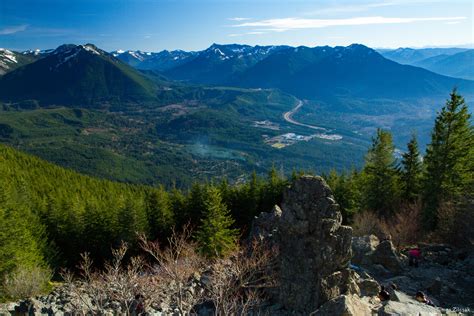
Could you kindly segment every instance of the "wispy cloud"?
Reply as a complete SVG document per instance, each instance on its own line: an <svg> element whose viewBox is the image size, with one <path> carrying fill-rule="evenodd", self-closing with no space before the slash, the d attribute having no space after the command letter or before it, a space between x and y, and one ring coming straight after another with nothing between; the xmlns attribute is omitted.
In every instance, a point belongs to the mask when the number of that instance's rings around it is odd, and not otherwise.
<svg viewBox="0 0 474 316"><path fill-rule="evenodd" d="M442 21L456 21L465 20L467 17L430 17L426 18L420 17L405 18L397 17L353 17L355 18L335 19L316 19L294 18L269 19L252 22L248 22L232 25L233 27L240 28L244 27L253 28L258 28L254 31L271 31L280 32L298 29L309 29L322 28L334 26L348 26L365 25L388 24L402 24L419 22Z"/></svg>
<svg viewBox="0 0 474 316"><path fill-rule="evenodd" d="M8 26L2 29L0 29L0 35L8 35L13 34L24 31L28 28L28 25L24 24L25 25L12 26Z"/></svg>
<svg viewBox="0 0 474 316"><path fill-rule="evenodd" d="M252 31L250 32L242 33L238 33L228 34L229 37L240 37L248 35L259 35L266 34L266 32L260 31Z"/></svg>
<svg viewBox="0 0 474 316"><path fill-rule="evenodd" d="M352 5L340 5L327 7L312 11L303 13L306 15L310 15L329 14L342 13L357 12L361 12L366 11L377 8L392 6L399 5L401 2L392 2L370 3L364 3Z"/></svg>
<svg viewBox="0 0 474 316"><path fill-rule="evenodd" d="M458 24L462 22L463 21L449 21L447 22L444 23L450 25L457 24Z"/></svg>
<svg viewBox="0 0 474 316"><path fill-rule="evenodd" d="M239 17L231 17L233 18L228 18L228 20L233 21L242 21L251 20L251 18Z"/></svg>

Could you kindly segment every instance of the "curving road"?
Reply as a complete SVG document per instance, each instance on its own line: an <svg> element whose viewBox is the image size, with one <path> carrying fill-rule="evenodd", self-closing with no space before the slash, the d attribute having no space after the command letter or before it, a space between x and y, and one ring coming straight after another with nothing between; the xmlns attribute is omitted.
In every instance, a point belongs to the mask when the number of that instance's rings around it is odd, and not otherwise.
<svg viewBox="0 0 474 316"><path fill-rule="evenodd" d="M292 124L309 128L317 130L326 131L326 129L324 128L311 125L302 123L299 122L294 120L292 117L303 105L303 101L299 100L296 106L291 110L283 114L283 118L288 122Z"/></svg>

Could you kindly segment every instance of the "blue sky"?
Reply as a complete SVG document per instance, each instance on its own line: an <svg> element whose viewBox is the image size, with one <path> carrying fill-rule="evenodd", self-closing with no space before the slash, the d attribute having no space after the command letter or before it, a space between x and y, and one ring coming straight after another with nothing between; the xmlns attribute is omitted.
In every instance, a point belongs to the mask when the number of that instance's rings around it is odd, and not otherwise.
<svg viewBox="0 0 474 316"><path fill-rule="evenodd" d="M0 0L0 46L16 50L54 48L64 43L93 43L106 50L129 49L138 49L146 51L156 51L167 49L202 50L214 43L240 43L254 45L268 45L283 44L295 46L346 45L353 43L361 43L371 47L399 47L454 46L474 43L473 4L472 0L388 0L384 1L286 0L100 0Z"/></svg>

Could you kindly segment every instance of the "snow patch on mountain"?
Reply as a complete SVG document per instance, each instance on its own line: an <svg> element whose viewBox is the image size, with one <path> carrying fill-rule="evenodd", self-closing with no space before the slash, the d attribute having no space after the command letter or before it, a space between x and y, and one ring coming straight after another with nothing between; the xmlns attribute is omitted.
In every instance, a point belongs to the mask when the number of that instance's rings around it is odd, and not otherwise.
<svg viewBox="0 0 474 316"><path fill-rule="evenodd" d="M13 52L7 49L1 48L0 49L0 57L7 62L14 63L18 63L18 62Z"/></svg>
<svg viewBox="0 0 474 316"><path fill-rule="evenodd" d="M101 54L96 48L91 45L80 45L80 47L81 47L87 51L92 52L92 53L97 55L101 55Z"/></svg>

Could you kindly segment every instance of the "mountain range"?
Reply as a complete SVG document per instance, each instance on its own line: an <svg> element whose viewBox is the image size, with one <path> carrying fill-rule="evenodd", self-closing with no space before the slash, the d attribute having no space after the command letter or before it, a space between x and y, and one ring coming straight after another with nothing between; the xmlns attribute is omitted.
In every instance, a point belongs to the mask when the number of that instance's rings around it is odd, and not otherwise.
<svg viewBox="0 0 474 316"><path fill-rule="evenodd" d="M379 50L380 53L386 58L402 64L411 65L424 68L431 71L444 75L453 77L474 80L474 49L460 48L434 48L420 49L400 48L393 50Z"/></svg>
<svg viewBox="0 0 474 316"><path fill-rule="evenodd" d="M469 50L468 48L422 48L418 49L410 48L398 48L396 49L379 49L378 52L382 54L385 58L390 59L397 62L401 64L409 64L411 65L423 60L429 58L441 55L452 55Z"/></svg>
<svg viewBox="0 0 474 316"><path fill-rule="evenodd" d="M113 51L112 54L119 59L132 66L138 69L164 71L179 65L193 58L198 53L192 52L188 52L180 50L170 51L166 50L159 52L153 52L131 51L133 50L124 51L118 50L120 51Z"/></svg>
<svg viewBox="0 0 474 316"><path fill-rule="evenodd" d="M443 54L432 57L419 61L414 64L415 66L422 67L431 71L449 76L474 80L474 50L467 50L469 51L460 52L453 55L449 55Z"/></svg>
<svg viewBox="0 0 474 316"><path fill-rule="evenodd" d="M331 97L335 95L344 96L397 98L446 94L454 85L469 92L473 86L471 82L447 77L416 67L402 65L386 58L378 52L363 45L354 44L347 47L302 47L274 46L222 45L214 44L206 50L186 54L182 51L177 51L157 53L168 56L166 60L150 57L150 53L140 54L141 63L135 64L137 68L157 70L170 79L202 84L225 85L252 88L278 88L302 98L310 99ZM471 54L472 50L458 49L436 49L419 51L403 49L396 52L403 56L411 56L411 60L419 61L428 56L438 56L435 54ZM453 71L439 71L441 67L433 65L430 69L455 77ZM468 71L473 67L468 57L460 61ZM456 63L451 62L443 69L459 69ZM385 52L386 56L395 56L395 53ZM123 52L118 58L126 59ZM456 73L463 75L467 71L460 71ZM449 57L456 60L457 55Z"/></svg>
<svg viewBox="0 0 474 316"><path fill-rule="evenodd" d="M12 69L0 79L0 100L7 101L35 100L42 104L102 105L133 103L151 103L159 101L157 95L165 78L172 80L197 84L231 86L250 88L277 88L303 99L317 99L328 100L340 97L405 99L446 95L455 85L463 91L473 91L474 85L471 81L440 75L418 67L403 65L383 57L380 53L363 45L355 44L345 47L309 47L226 45L214 44L207 49L199 52L167 51L156 53L136 51L116 51L109 54L91 44L81 45L63 45L52 51L15 53L11 52L7 56L23 57L29 59L13 66L0 59ZM453 53L445 58L430 57L432 61L412 59L429 67L445 70L455 68L456 60L462 59L468 65L472 57L472 49L455 53L458 49L436 52ZM435 51L420 52L424 56L433 55ZM408 55L407 50L396 50L401 55ZM384 52L386 56L393 56L395 52ZM464 69L456 72L465 74ZM413 57L415 52L409 51Z"/></svg>

